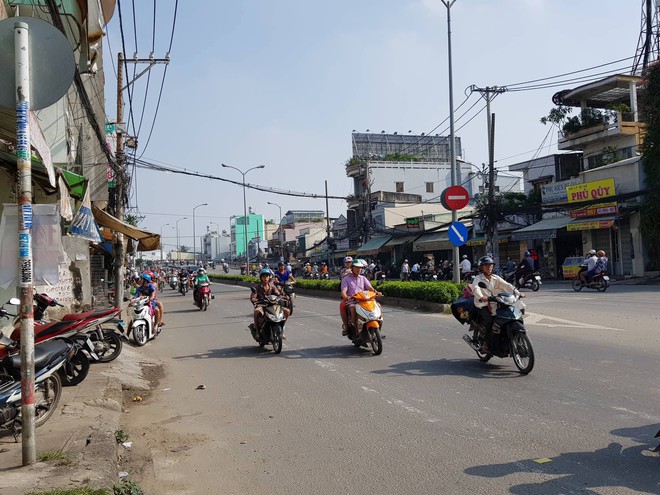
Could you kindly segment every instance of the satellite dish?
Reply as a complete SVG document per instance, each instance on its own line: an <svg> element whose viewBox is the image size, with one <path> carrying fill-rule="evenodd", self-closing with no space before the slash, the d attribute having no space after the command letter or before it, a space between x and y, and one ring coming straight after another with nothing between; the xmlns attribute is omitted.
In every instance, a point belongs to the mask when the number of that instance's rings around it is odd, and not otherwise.
<svg viewBox="0 0 660 495"><path fill-rule="evenodd" d="M37 110L45 108L55 103L65 95L72 83L75 70L75 61L73 51L65 35L51 24L38 18L21 16L8 18L0 21L0 106L16 109L15 76L15 54L14 31L16 23L25 23L29 32L30 64L30 85L29 106L31 110Z"/></svg>

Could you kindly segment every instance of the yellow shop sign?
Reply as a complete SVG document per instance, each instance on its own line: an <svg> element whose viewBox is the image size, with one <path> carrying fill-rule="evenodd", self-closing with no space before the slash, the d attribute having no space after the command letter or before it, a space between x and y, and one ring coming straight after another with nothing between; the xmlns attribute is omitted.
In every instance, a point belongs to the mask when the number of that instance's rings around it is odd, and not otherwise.
<svg viewBox="0 0 660 495"><path fill-rule="evenodd" d="M568 186L566 187L568 203L583 202L593 200L598 200L609 197L615 196L615 184L613 178L606 179Z"/></svg>

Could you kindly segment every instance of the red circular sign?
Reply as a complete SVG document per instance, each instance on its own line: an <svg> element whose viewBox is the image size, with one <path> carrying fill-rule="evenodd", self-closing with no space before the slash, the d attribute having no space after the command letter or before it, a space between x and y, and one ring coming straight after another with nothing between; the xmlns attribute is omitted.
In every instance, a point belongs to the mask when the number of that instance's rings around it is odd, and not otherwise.
<svg viewBox="0 0 660 495"><path fill-rule="evenodd" d="M441 195L441 203L446 209L453 210L459 210L467 206L470 198L467 190L461 186L451 186L444 190Z"/></svg>

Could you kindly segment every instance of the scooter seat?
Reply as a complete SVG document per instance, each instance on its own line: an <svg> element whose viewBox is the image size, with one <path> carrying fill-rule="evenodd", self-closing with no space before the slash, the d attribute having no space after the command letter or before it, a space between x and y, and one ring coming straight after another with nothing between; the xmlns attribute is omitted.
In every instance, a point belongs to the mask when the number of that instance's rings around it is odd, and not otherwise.
<svg viewBox="0 0 660 495"><path fill-rule="evenodd" d="M117 308L111 308L107 309L96 310L80 313L76 313L68 314L62 317L62 321L75 321L92 318L98 318L110 315L114 313L118 313Z"/></svg>
<svg viewBox="0 0 660 495"><path fill-rule="evenodd" d="M43 324L35 323L34 330L35 339L42 341L62 333L67 328L75 328L75 325L68 321L60 321L51 323ZM20 341L20 327L14 329L11 335L11 340Z"/></svg>
<svg viewBox="0 0 660 495"><path fill-rule="evenodd" d="M59 340L46 341L35 346L34 350L35 360L35 371L48 365L52 360L61 355L69 348L69 345L63 341ZM20 353L16 353L8 357L11 368L20 369Z"/></svg>

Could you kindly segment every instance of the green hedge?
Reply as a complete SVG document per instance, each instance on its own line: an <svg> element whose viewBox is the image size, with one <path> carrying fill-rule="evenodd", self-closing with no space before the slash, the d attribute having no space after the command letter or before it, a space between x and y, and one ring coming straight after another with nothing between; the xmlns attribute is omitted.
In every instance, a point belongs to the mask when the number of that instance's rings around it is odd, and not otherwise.
<svg viewBox="0 0 660 495"><path fill-rule="evenodd" d="M462 289L465 285L464 283L456 284L447 281L439 282L421 282L409 281L405 282L395 281L387 281L376 288L386 296L448 304L454 302L460 297ZM340 280L318 280L298 279L295 286L302 289L315 290L322 290L332 292L340 292ZM259 282L255 277L231 275L221 275L211 274L208 278L220 280L235 280L253 283Z"/></svg>

